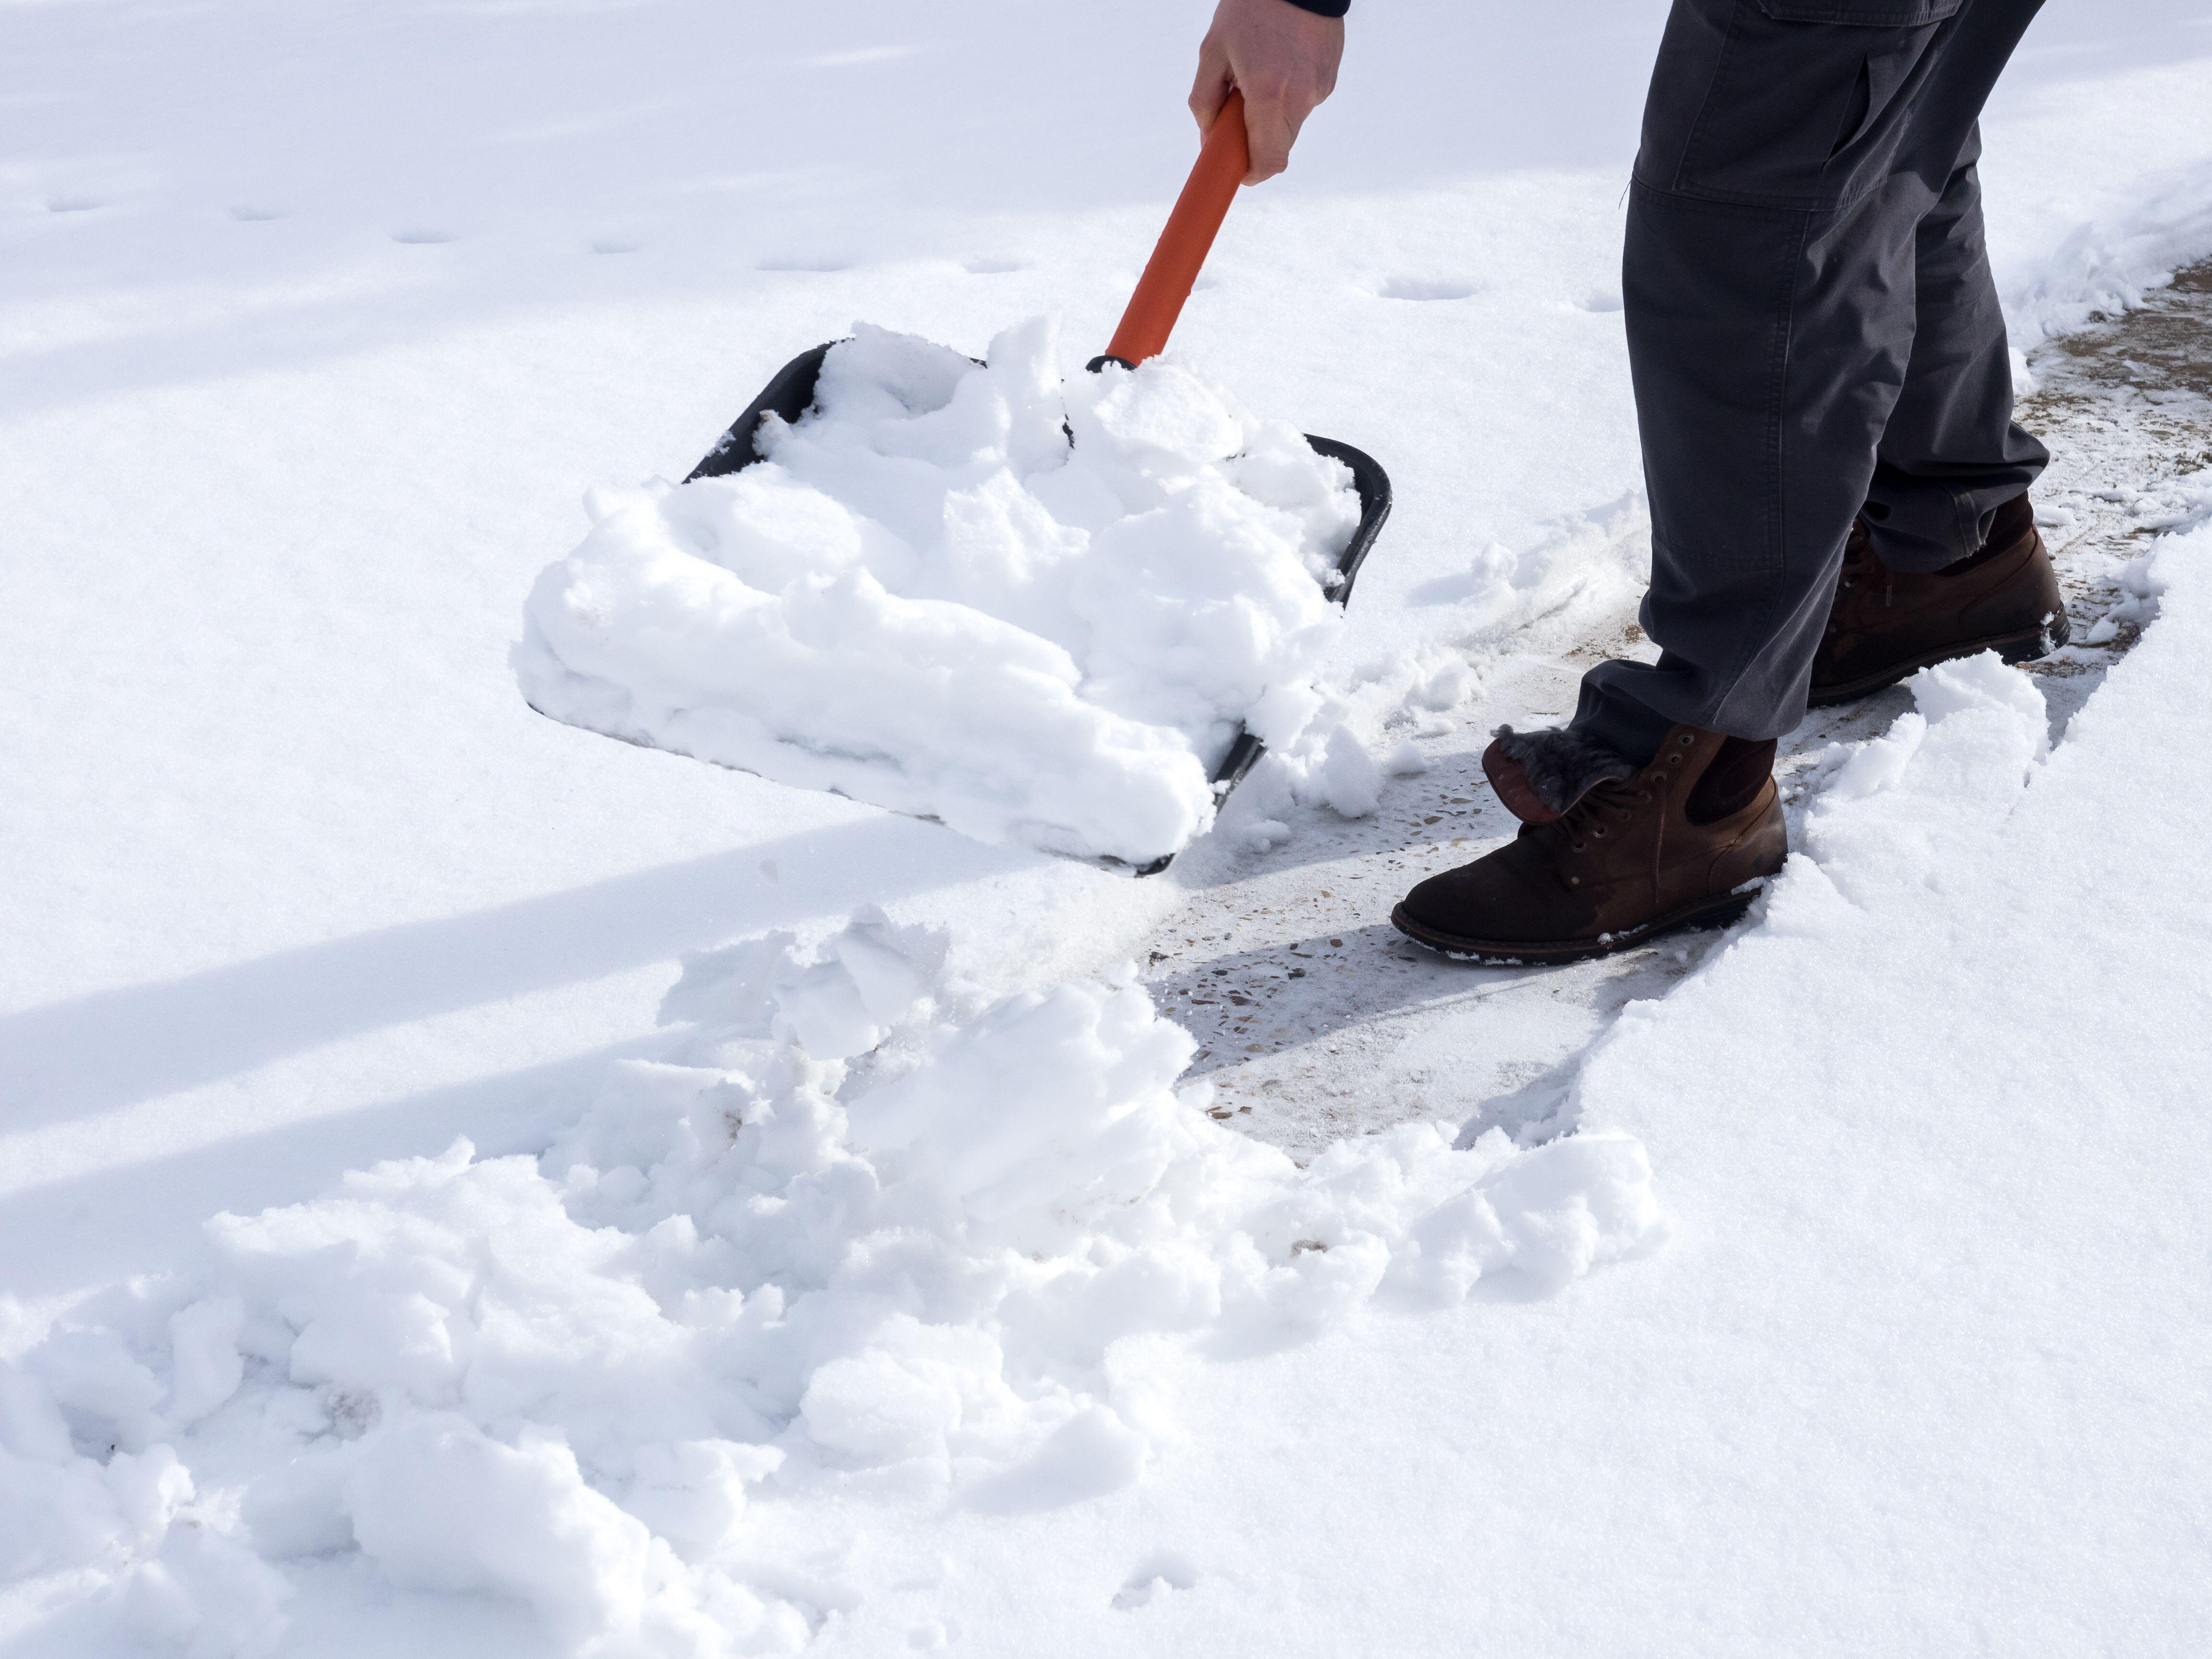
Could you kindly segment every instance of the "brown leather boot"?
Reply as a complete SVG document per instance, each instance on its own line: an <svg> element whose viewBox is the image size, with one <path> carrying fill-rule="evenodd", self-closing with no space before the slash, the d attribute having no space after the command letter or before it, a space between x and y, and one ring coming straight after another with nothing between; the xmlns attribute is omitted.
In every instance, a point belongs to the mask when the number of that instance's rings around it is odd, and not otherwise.
<svg viewBox="0 0 2212 1659"><path fill-rule="evenodd" d="M1853 526L1829 622L1813 669L1809 702L1817 707L1854 700L1898 682L1922 667L1995 648L2008 663L2037 659L2064 645L2070 635L2063 598L2026 495L1999 508L1987 544L1972 557L1936 573L1893 572L1875 555L1863 519Z"/></svg>
<svg viewBox="0 0 2212 1659"><path fill-rule="evenodd" d="M1680 926L1723 924L1743 914L1765 878L1780 871L1787 855L1786 834L1771 769L1776 745L1677 725L1651 762L1628 778L1596 781L1552 823L1524 825L1515 841L1474 862L1417 884L1393 912L1394 925L1413 939L1452 956L1488 963L1556 963L1610 954Z"/></svg>

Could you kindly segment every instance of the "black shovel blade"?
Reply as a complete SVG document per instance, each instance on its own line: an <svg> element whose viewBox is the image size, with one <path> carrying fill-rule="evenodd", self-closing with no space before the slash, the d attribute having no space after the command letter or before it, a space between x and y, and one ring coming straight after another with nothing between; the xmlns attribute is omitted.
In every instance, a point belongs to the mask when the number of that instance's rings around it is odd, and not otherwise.
<svg viewBox="0 0 2212 1659"><path fill-rule="evenodd" d="M782 368L687 477L684 483L736 472L763 459L756 442L763 416L772 412L787 422L795 422L813 405L817 380L828 351L839 342L828 342L799 355ZM1350 470L1362 510L1359 522L1337 561L1334 581L1327 586L1328 596L1340 605L1348 603L1356 577L1392 510L1391 484L1382 466L1364 452L1334 440L1306 434L1306 441L1316 452L1340 461ZM1264 744L1249 732L1241 730L1210 779L1218 806L1264 755ZM1155 874L1169 866L1173 854L1134 868L1139 876Z"/></svg>

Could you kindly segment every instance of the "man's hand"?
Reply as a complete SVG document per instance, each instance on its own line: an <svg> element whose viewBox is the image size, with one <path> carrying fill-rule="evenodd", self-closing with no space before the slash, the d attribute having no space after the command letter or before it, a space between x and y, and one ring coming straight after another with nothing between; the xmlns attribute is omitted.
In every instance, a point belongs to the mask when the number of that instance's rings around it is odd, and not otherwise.
<svg viewBox="0 0 2212 1659"><path fill-rule="evenodd" d="M1209 128L1232 89L1243 91L1251 165L1245 183L1255 184L1285 171L1297 133L1311 111L1331 94L1345 43L1343 20L1318 15L1281 0L1221 0L1200 48L1199 69L1188 103L1201 129Z"/></svg>

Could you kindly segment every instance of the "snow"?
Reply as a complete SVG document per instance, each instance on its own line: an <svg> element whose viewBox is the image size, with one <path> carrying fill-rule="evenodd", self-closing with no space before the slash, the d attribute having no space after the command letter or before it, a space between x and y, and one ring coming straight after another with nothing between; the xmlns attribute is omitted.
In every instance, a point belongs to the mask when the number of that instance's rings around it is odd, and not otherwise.
<svg viewBox="0 0 2212 1659"><path fill-rule="evenodd" d="M2032 349L2045 340L2080 328L2095 314L2124 310L2212 246L2212 167L2203 158L2212 131L2196 65L2185 62L2135 70L2116 81L2106 98L2084 100L2061 85L2035 86L2017 100L2010 115L1986 124L1997 164L1984 163L1992 252L2015 347ZM2109 119L2111 105L2123 101L2162 134L2157 144L2140 142L2134 123ZM2023 64L2032 71L2038 58L2032 35Z"/></svg>
<svg viewBox="0 0 2212 1659"><path fill-rule="evenodd" d="M1425 860L1468 856L1504 832L1438 795L1468 775L1481 732L1550 713L1633 597L1645 552L1619 310L1619 197L1661 9L1602 3L1567 22L1526 9L1408 4L1358 12L1342 92L1308 127L1285 179L1240 200L1176 337L1179 362L1269 416L1359 444L1389 470L1396 511L1313 686L1294 752L1269 757L1167 875L1142 882L874 806L605 739L539 717L515 694L517 613L594 482L678 476L791 354L856 319L980 356L1011 322L1058 312L1055 374L1104 340L1188 157L1188 9L1146 0L1108 10L960 0L917 33L873 0L765 11L684 1L306 10L261 0L14 7L5 25L24 89L0 108L0 1650L25 1656L837 1652L2196 1652L2212 1637L2202 1570L2206 538L2176 507L2111 613L2145 635L2059 731L2032 681L1967 664L1838 726L1839 752L1803 776L1796 859L1759 912L1611 976L1480 974L1401 959L1377 918ZM2045 9L1985 123L1993 261L2022 350L2212 250L2207 17L2191 0ZM1352 1103L1297 1142L1179 1026L1212 1042L1265 1012L1200 995L1276 945L1305 987L1357 988L1294 1050ZM1367 866L1339 837L1417 822L1397 870Z"/></svg>
<svg viewBox="0 0 2212 1659"><path fill-rule="evenodd" d="M210 1224L204 1267L104 1296L75 1310L1 1376L14 1409L0 1455L26 1536L8 1565L117 1610L99 1641L155 1641L179 1628L206 1652L264 1652L283 1630L283 1563L355 1550L398 1589L488 1593L528 1605L553 1638L574 1650L678 1655L798 1651L823 1616L775 1589L795 1568L746 1517L858 1493L919 1513L947 1501L985 1514L1025 1515L1095 1499L1136 1482L1153 1455L1155 1405L1114 1358L1131 1341L1165 1334L1225 1357L1283 1348L1376 1304L1417 1310L1458 1306L1478 1285L1510 1279L1534 1296L1656 1246L1663 1231L1641 1147L1601 1133L1519 1148L1495 1129L1462 1149L1433 1124L1344 1145L1306 1168L1212 1120L1206 1085L1176 1090L1194 1045L1135 983L1074 983L970 1009L942 976L945 940L873 914L810 951L784 933L690 960L668 1007L695 1022L658 1057L612 1062L587 1112L542 1156L480 1159L465 1139L440 1157L377 1164L312 1201ZM144 1457L165 1495L153 1508L113 1474Z"/></svg>
<svg viewBox="0 0 2212 1659"><path fill-rule="evenodd" d="M1279 749L1295 746L1320 701L1310 683L1333 639L1335 614L1324 598L1361 514L1347 467L1312 450L1293 426L1253 419L1218 388L1170 359L1062 380L1055 324L1042 318L1000 334L980 365L948 349L862 325L826 354L815 404L793 426L770 414L757 463L728 476L586 496L593 533L533 589L517 667L532 706L573 724L926 817L981 839L1146 865L1178 852L1213 821L1211 776L1243 728Z"/></svg>

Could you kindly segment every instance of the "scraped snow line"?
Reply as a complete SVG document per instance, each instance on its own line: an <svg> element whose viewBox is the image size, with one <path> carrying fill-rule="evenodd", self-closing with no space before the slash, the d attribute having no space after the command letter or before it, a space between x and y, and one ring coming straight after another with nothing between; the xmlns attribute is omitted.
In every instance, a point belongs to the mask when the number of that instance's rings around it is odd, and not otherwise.
<svg viewBox="0 0 2212 1659"><path fill-rule="evenodd" d="M1386 764L1370 817L1344 819L1297 769L1262 769L1229 808L1218 834L1187 857L1176 878L1186 897L1147 941L1146 975L1163 1004L1200 1039L1194 1070L1216 1084L1222 1112L1302 1158L1342 1137L1409 1121L1471 1121L1528 1136L1572 1121L1569 1098L1584 1057L1629 1003L1665 996L1723 937L1687 933L1614 958L1555 970L1486 969L1446 963L1403 940L1386 920L1395 900L1419 878L1486 853L1513 831L1479 771L1489 728L1555 722L1572 711L1579 673L1600 656L1651 654L1632 619L1648 532L1633 496L1607 514L1569 522L1520 566L1543 573L1534 600L1480 627L1425 684L1376 665L1338 708ZM2212 453L2212 404L2191 346L2212 319L2212 274L2197 270L2178 285L2162 274L2125 313L2038 347L2020 415L2055 453L2035 500L2075 623L2074 644L2025 670L2043 694L2054 734L2082 706L2155 609L2143 540L2190 523L2206 488L2196 467ZM1879 738L1913 703L1902 686L1842 708L1814 711L1783 744L1778 768L1795 830L1819 790L1824 750ZM1423 696L1463 671L1468 703ZM1480 560L1453 592L1463 603L1481 589Z"/></svg>

